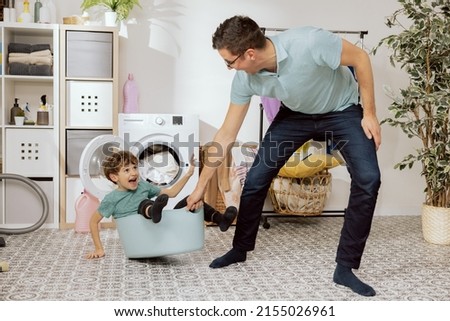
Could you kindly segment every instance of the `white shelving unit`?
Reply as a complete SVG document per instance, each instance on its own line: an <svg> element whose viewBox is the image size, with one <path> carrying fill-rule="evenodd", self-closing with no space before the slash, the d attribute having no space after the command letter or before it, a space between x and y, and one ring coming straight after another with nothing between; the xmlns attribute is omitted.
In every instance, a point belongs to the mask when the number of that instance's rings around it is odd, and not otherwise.
<svg viewBox="0 0 450 321"><path fill-rule="evenodd" d="M50 227L59 227L58 207L59 199L59 159L58 155L59 137L59 47L59 26L50 24L0 23L1 45L2 58L1 63L1 92L0 97L1 103L0 124L2 172L23 175L35 181L45 192L49 200L49 214L45 226ZM24 227L29 226L38 220L42 212L41 205L37 196L29 187L19 182L3 180L0 184L1 195L0 220L0 225L7 228ZM28 74L18 75L11 75L8 62L8 45L12 43L32 45L49 44L53 56L52 75L44 76L37 76ZM10 124L10 111L14 104L15 98L18 98L19 106L23 108L27 102L30 112L26 112L26 117L36 122L41 95L47 95L47 101L50 105L48 125L32 125L18 126Z"/></svg>
<svg viewBox="0 0 450 321"><path fill-rule="evenodd" d="M74 226L76 215L75 204L77 199L84 190L78 174L78 165L83 146L93 137L103 134L116 134L118 111L118 61L119 45L118 28L69 25L60 25L60 68L61 72L60 83L60 100L61 104L60 113L60 169L60 228L70 228ZM105 222L103 226L112 226L112 222Z"/></svg>
<svg viewBox="0 0 450 321"><path fill-rule="evenodd" d="M104 133L116 133L118 110L118 61L119 45L118 28L112 27L0 22L1 61L0 90L1 111L0 116L0 168L2 173L10 173L22 175L35 181L45 192L49 201L49 215L44 227L58 228L70 228L74 226L75 216L75 201L83 190L79 175L72 171L78 164L82 150L76 150L66 144L74 137L87 143L92 135ZM30 226L39 220L42 210L39 198L31 188L20 181L0 180L0 228L22 228ZM8 61L8 47L10 43L30 45L50 44L53 57L52 74L45 76L35 76L27 74L11 75ZM16 126L10 123L10 112L16 98L23 109L28 102L30 112L26 113L26 117L37 122L37 113L42 95L47 95L47 101L52 107L49 112L49 124ZM106 227L113 223L104 223Z"/></svg>

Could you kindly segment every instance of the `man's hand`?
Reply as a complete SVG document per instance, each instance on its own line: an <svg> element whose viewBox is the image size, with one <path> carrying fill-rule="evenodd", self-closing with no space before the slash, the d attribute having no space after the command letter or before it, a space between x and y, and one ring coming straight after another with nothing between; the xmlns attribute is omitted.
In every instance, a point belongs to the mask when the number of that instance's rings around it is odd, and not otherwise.
<svg viewBox="0 0 450 321"><path fill-rule="evenodd" d="M187 199L187 209L191 211L194 210L194 211L202 207L203 205L203 201L204 191L196 187L194 191L189 196Z"/></svg>
<svg viewBox="0 0 450 321"><path fill-rule="evenodd" d="M378 120L376 116L364 116L361 122L361 125L368 139L373 139L377 150L381 144L381 128Z"/></svg>

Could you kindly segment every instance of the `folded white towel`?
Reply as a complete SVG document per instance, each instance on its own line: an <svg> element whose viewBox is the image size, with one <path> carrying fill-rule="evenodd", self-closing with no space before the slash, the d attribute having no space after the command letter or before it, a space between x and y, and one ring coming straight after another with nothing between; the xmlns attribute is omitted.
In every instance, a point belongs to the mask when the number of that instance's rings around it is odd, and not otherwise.
<svg viewBox="0 0 450 321"><path fill-rule="evenodd" d="M48 50L35 51L30 53L30 55L35 56L52 56L52 54L51 50L46 49Z"/></svg>
<svg viewBox="0 0 450 321"><path fill-rule="evenodd" d="M8 62L11 63L21 63L25 64L44 65L50 65L50 67L53 63L53 57L46 57L35 56L27 55L29 56L12 57L8 57Z"/></svg>

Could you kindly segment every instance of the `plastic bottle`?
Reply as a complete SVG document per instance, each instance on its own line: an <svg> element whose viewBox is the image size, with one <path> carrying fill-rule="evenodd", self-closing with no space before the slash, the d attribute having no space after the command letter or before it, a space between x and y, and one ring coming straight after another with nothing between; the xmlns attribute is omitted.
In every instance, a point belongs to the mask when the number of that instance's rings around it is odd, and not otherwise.
<svg viewBox="0 0 450 321"><path fill-rule="evenodd" d="M55 4L53 0L47 0L46 5L47 9L48 8L50 16L50 23L54 24L57 23L57 17L56 19L57 13L57 9Z"/></svg>
<svg viewBox="0 0 450 321"><path fill-rule="evenodd" d="M132 73L128 73L128 78L124 85L123 90L123 113L138 113L138 90L136 82L134 81L134 77Z"/></svg>
<svg viewBox="0 0 450 321"><path fill-rule="evenodd" d="M46 3L45 1L40 9L39 17L40 15L40 22L43 23L51 23L51 14L48 5L47 1Z"/></svg>
<svg viewBox="0 0 450 321"><path fill-rule="evenodd" d="M40 21L40 10L42 7L42 2L41 4L40 0L36 0L35 4L34 5L34 21L35 23L39 23Z"/></svg>
<svg viewBox="0 0 450 321"><path fill-rule="evenodd" d="M9 22L11 21L10 16L10 8L6 7L4 7L3 10L3 21L5 22Z"/></svg>
<svg viewBox="0 0 450 321"><path fill-rule="evenodd" d="M76 218L75 219L75 232L82 233L90 232L89 224L91 217L97 209L100 203L100 202L96 197L84 190L80 196L77 199L75 203Z"/></svg>
<svg viewBox="0 0 450 321"><path fill-rule="evenodd" d="M17 8L11 7L9 11L9 21L12 22L17 22L16 9Z"/></svg>
<svg viewBox="0 0 450 321"><path fill-rule="evenodd" d="M23 5L23 11L20 15L18 19L18 22L27 23L33 22L33 18L29 10L29 2L28 0L24 0Z"/></svg>

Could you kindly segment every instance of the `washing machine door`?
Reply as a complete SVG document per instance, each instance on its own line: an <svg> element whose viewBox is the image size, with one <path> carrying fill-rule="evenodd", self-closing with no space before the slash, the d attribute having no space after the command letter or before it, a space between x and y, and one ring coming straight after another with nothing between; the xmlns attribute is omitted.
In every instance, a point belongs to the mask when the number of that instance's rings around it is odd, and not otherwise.
<svg viewBox="0 0 450 321"><path fill-rule="evenodd" d="M81 181L86 191L98 198L100 200L102 200L106 194L116 188L115 184L108 180L103 174L101 166L104 159L112 153L110 152L121 150L124 144L123 139L118 136L110 135L100 135L91 140L86 146L83 151L80 158L79 172Z"/></svg>
<svg viewBox="0 0 450 321"><path fill-rule="evenodd" d="M137 156L139 160L139 169L141 178L149 182L154 185L162 187L167 187L171 186L182 176L189 165L187 160L183 156L179 149L174 146L173 141L173 136L162 134L153 134L145 137L138 142Z"/></svg>

